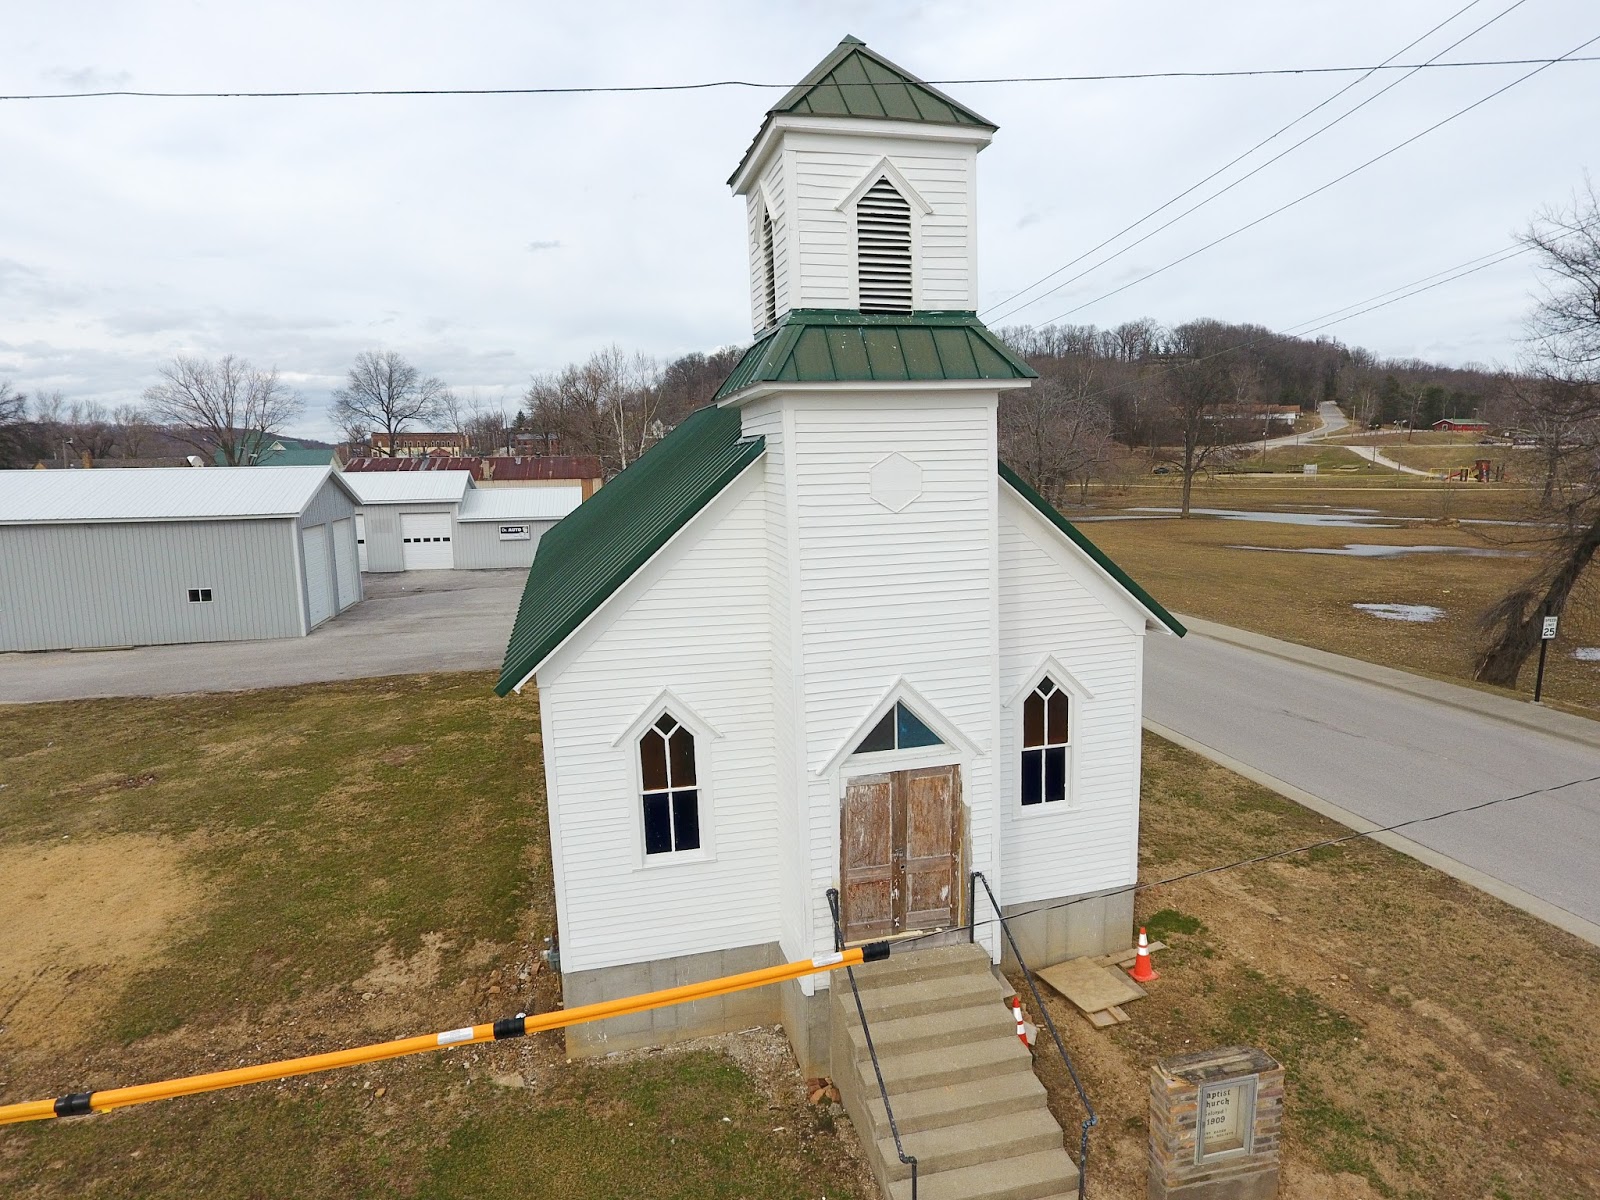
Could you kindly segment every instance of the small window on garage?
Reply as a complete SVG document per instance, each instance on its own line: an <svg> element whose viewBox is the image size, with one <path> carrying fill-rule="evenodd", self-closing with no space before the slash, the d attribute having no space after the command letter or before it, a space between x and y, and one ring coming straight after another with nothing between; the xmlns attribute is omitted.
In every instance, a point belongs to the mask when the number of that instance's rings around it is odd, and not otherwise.
<svg viewBox="0 0 1600 1200"><path fill-rule="evenodd" d="M190 588L187 593L189 602L194 603L209 603L213 601L212 589L208 588Z"/></svg>

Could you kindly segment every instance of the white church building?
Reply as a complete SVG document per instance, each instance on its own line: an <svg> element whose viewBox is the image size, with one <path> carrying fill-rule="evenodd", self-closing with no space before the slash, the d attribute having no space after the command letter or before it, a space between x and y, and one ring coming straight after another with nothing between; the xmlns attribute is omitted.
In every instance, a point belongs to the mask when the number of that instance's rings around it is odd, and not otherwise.
<svg viewBox="0 0 1600 1200"><path fill-rule="evenodd" d="M713 400L542 537L496 690L537 685L565 1000L569 1006L808 957L834 948L827 889L839 888L847 940L892 938L965 925L970 872L981 869L1008 912L1079 898L1016 923L1031 965L1129 946L1138 842L1143 644L1146 634L1183 635L1182 626L997 457L997 406L1002 392L1030 386L1034 373L977 320L976 162L995 125L848 38L769 112L729 184L746 203L753 344ZM571 1050L587 1054L781 1020L805 1066L826 1060L827 976L569 1031ZM1000 937L991 923L978 936L999 962Z"/></svg>

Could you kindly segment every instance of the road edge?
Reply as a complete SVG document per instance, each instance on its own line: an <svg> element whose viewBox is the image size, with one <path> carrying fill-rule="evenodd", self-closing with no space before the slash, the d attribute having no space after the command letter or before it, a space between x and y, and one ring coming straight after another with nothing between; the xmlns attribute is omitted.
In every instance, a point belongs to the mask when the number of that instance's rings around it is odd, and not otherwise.
<svg viewBox="0 0 1600 1200"><path fill-rule="evenodd" d="M1393 832L1373 832L1381 826L1341 806L1255 768L1205 744L1146 718L1142 726L1148 731L1205 758L1304 807L1357 832L1371 834L1371 839L1498 899L1600 948L1600 925L1417 842Z"/></svg>
<svg viewBox="0 0 1600 1200"><path fill-rule="evenodd" d="M1462 686L1244 630L1184 614L1175 614L1191 633L1399 692L1589 747L1600 750L1600 722L1497 695L1477 692Z"/></svg>

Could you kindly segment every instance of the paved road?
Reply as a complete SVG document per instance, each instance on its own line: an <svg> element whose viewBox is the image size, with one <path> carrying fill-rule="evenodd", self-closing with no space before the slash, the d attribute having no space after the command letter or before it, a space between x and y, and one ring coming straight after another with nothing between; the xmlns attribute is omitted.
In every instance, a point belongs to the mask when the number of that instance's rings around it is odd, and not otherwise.
<svg viewBox="0 0 1600 1200"><path fill-rule="evenodd" d="M1186 639L1148 638L1144 712L1150 720L1380 825L1600 774L1600 746L1585 745L1490 717L1192 632ZM1586 921L1600 924L1600 782L1404 829L1406 837ZM1427 683L1422 690L1446 689L1471 704L1478 693ZM1516 706L1537 722L1541 710Z"/></svg>
<svg viewBox="0 0 1600 1200"><path fill-rule="evenodd" d="M1357 455L1374 463L1405 474L1430 478L1435 478L1434 472L1409 467L1383 454L1380 446L1348 444L1344 447Z"/></svg>
<svg viewBox="0 0 1600 1200"><path fill-rule="evenodd" d="M481 571L428 571L363 575L367 599L302 638L139 647L126 650L0 654L0 703L239 690L385 675L499 668L526 577L525 569Z"/></svg>
<svg viewBox="0 0 1600 1200"><path fill-rule="evenodd" d="M1333 435L1344 430L1350 424L1335 402L1323 402L1319 407L1318 413L1323 425L1312 431L1292 434L1253 443L1255 449L1267 449L1283 446L1302 444Z"/></svg>

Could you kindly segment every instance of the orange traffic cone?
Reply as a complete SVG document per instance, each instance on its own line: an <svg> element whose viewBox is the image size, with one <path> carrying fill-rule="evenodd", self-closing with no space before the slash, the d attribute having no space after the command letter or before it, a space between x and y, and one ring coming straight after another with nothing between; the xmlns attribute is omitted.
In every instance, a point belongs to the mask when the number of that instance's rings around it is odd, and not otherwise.
<svg viewBox="0 0 1600 1200"><path fill-rule="evenodd" d="M1138 940L1136 961L1130 976L1133 981L1143 984L1158 979L1159 975L1153 968L1150 955L1146 929L1141 926Z"/></svg>
<svg viewBox="0 0 1600 1200"><path fill-rule="evenodd" d="M1026 1025L1020 1003L1020 995L1014 995L1012 1002L1013 1012L1016 1023L1016 1031L1019 1038L1025 1046L1029 1045Z"/></svg>

